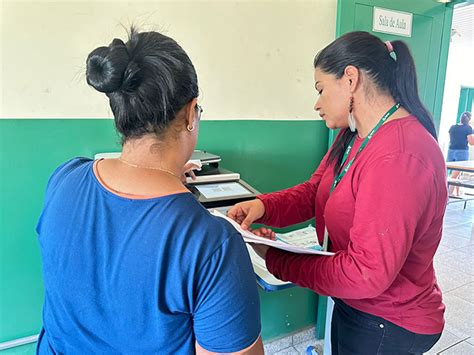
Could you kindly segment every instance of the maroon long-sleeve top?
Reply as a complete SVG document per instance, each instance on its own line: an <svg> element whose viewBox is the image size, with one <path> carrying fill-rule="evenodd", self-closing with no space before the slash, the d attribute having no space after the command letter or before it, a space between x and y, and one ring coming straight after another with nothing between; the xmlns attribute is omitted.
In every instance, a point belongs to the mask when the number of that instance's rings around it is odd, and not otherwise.
<svg viewBox="0 0 474 355"><path fill-rule="evenodd" d="M325 225L330 235L330 250L336 254L330 257L293 254L271 248L265 257L268 270L279 278L313 290L320 294L339 298L352 307L381 317L413 332L424 334L440 334L444 325L444 307L440 290L437 284L433 264L433 258L441 238L443 219L447 200L446 171L443 156L437 143L414 116L390 121L382 126L355 160L352 166L330 196L330 188L334 179L334 164L327 164L327 154L318 168L308 181L289 189L259 196L265 206L265 214L259 222L276 227L292 225L315 217L318 238L322 243ZM364 139L357 138L347 161L352 158Z"/></svg>

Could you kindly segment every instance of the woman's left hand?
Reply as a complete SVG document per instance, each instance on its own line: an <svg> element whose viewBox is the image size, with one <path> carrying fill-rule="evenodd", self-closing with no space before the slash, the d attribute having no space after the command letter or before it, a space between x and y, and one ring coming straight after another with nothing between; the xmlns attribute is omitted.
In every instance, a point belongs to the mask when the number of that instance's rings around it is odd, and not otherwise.
<svg viewBox="0 0 474 355"><path fill-rule="evenodd" d="M265 260L266 256L267 253L270 247L266 245L253 243L250 243L250 244L254 250L261 258Z"/></svg>
<svg viewBox="0 0 474 355"><path fill-rule="evenodd" d="M186 181L186 174L188 174L194 181L196 178L194 171L195 170L201 170L202 165L200 161L190 160L184 165L183 170L181 177L182 182L185 183Z"/></svg>

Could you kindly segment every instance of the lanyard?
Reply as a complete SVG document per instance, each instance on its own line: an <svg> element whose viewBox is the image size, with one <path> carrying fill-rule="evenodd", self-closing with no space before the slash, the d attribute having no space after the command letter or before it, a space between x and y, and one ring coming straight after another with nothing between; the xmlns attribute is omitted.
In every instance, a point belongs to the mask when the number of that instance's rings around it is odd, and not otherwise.
<svg viewBox="0 0 474 355"><path fill-rule="evenodd" d="M389 109L383 116L379 121L376 126L372 129L368 135L364 140L358 150L356 154L347 164L344 168L335 178L333 183L331 187L330 194L331 194L337 185L342 179L349 169L358 155L365 147L368 143L371 138L393 113L401 106L397 103ZM342 167L346 161L352 149L355 139L355 135L346 149L340 166ZM327 250L328 246L329 238L327 227L325 227L323 242L323 250Z"/></svg>
<svg viewBox="0 0 474 355"><path fill-rule="evenodd" d="M401 105L397 103L389 109L382 117L374 128L370 132L364 140L358 150L356 154L347 164L340 172L335 178L333 183L331 187L330 193L332 193L335 188L345 175L353 163L355 159L361 151L365 148L372 137L387 120ZM346 161L352 149L355 139L355 135L346 149L340 166L342 167Z"/></svg>

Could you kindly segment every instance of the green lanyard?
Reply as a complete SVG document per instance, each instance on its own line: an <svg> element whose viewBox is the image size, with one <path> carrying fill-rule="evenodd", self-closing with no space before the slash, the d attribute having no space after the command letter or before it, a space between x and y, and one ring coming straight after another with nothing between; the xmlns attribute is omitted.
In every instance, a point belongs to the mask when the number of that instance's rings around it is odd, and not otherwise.
<svg viewBox="0 0 474 355"><path fill-rule="evenodd" d="M332 193L335 188L342 179L349 169L358 155L365 147L368 143L372 137L378 130L396 110L401 106L397 103L389 109L383 116L377 124L371 131L365 139L359 148L356 154L347 164L344 168L335 178L333 183L331 187L330 193ZM343 166L347 159L351 151L353 144L355 140L355 135L346 149L341 163L341 167Z"/></svg>

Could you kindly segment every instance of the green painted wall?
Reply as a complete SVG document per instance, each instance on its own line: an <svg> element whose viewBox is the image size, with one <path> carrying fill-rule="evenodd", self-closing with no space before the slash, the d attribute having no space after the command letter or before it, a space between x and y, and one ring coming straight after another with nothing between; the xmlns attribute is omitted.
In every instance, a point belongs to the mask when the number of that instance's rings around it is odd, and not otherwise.
<svg viewBox="0 0 474 355"><path fill-rule="evenodd" d="M0 120L0 312L0 342L37 334L40 328L43 292L39 251L34 228L42 206L45 185L49 176L57 165L74 156L92 156L97 152L116 151L119 147L119 139L114 130L112 120L65 119L61 120L5 120ZM263 193L291 186L305 180L314 170L327 149L328 131L323 121L202 121L198 147L222 155L222 166L240 172L243 178ZM315 323L318 297L311 292L300 288L293 288L275 293L260 293L262 306L263 338L267 340ZM32 353L29 346L6 351L1 353Z"/></svg>

